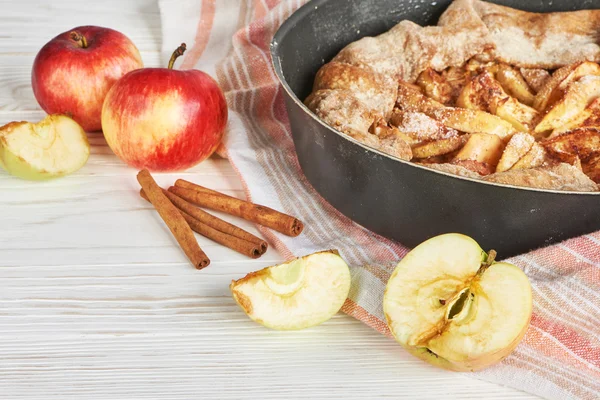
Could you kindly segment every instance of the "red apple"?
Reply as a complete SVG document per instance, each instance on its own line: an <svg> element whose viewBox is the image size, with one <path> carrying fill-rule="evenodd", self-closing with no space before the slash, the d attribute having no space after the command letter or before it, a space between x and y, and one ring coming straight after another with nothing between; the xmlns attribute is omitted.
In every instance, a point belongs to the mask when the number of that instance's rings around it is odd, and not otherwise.
<svg viewBox="0 0 600 400"><path fill-rule="evenodd" d="M101 112L104 99L112 85L125 74L135 69L142 68L143 64L138 50L131 40L121 33L111 29L94 26L82 26L60 34L45 45L35 57L32 72L32 85L35 97L44 111L50 114L65 114L70 116L87 131L101 130Z"/></svg>
<svg viewBox="0 0 600 400"><path fill-rule="evenodd" d="M156 171L167 171L187 169L209 157L217 148L222 138L227 121L228 112L225 98L218 84L207 74L198 70L189 70L181 71L172 69L175 59L185 51L184 43L173 53L168 68L145 68L128 73L111 88L104 102L102 113L102 128L108 144L117 156L127 163L139 169L145 168Z"/></svg>

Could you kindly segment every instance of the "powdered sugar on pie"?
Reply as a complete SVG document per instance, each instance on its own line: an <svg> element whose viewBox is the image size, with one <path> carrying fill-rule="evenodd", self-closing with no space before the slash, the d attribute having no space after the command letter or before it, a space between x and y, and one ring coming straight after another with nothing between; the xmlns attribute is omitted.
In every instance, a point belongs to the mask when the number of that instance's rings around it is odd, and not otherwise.
<svg viewBox="0 0 600 400"><path fill-rule="evenodd" d="M598 42L600 27L600 10L541 14L522 11L478 0L455 0L441 16L436 26L422 27L410 21L403 21L379 36L363 38L347 46L317 73L312 93L304 102L324 122L367 145L402 159L426 163L456 163L453 156L457 151L452 138L471 134L468 144L474 147L461 166L482 175L492 174L496 171L497 155L510 148L499 171L510 169L532 169L531 172L512 172L500 175L500 179L522 179L534 186L552 188L545 181L560 172L575 178L568 168L559 168L551 173L538 172L551 167L551 163L535 170L548 161L543 145L537 143L530 149L516 137L510 147L506 145L516 132L528 132L540 140L552 133L545 126L556 130L563 121L580 123L578 119L573 120L595 97L595 91L585 97L560 99L566 88L552 89L560 81L546 71L581 61L600 61L600 46ZM581 159L583 169L590 176L600 176L600 166ZM538 97L558 106L548 115L549 108L535 107L543 103ZM578 187L577 182L570 186L568 177L559 187ZM576 148L568 159L580 160ZM584 82L600 78L583 76L579 81ZM489 140L489 135L498 136L503 141ZM593 188L585 183L581 190ZM454 174L462 170L453 167ZM565 80L564 85L570 85L570 80ZM577 99L577 110L572 110Z"/></svg>

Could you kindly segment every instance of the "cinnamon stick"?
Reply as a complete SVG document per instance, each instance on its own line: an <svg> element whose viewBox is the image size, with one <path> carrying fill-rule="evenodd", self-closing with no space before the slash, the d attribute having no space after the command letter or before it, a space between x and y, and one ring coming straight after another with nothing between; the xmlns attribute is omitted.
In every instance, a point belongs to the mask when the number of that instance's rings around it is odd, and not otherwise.
<svg viewBox="0 0 600 400"><path fill-rule="evenodd" d="M163 192L172 203L179 209L185 212L201 222L221 232L231 235L258 245L261 251L261 255L267 251L268 245L266 241L238 227L223 220L208 213L203 210L196 207L192 204L175 194L163 189Z"/></svg>
<svg viewBox="0 0 600 400"><path fill-rule="evenodd" d="M252 258L259 258L263 253L260 244L250 242L220 231L200 221L180 208L179 207L178 211L188 224L192 230L216 242ZM140 190L140 196L149 201L148 197L144 190Z"/></svg>
<svg viewBox="0 0 600 400"><path fill-rule="evenodd" d="M184 180L179 179L175 182L175 186L170 187L169 191L186 200L199 206L227 213L267 227L292 237L298 236L303 230L303 223L299 220L289 215L277 211L270 208L235 198Z"/></svg>
<svg viewBox="0 0 600 400"><path fill-rule="evenodd" d="M210 264L210 260L202 250L198 244L192 230L177 208L172 204L152 177L148 170L144 169L138 173L137 179L148 198L163 220L170 230L184 252L196 269L202 269L206 267Z"/></svg>

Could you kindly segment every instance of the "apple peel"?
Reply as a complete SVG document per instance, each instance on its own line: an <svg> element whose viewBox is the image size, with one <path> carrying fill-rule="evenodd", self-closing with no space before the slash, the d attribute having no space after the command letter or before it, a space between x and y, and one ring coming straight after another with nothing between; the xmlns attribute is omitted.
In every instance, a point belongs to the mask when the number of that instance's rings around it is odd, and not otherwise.
<svg viewBox="0 0 600 400"><path fill-rule="evenodd" d="M532 311L532 300L531 287L527 277L518 267L504 262L495 263L495 252L485 253L472 238L459 234L446 234L429 239L412 250L400 262L388 282L384 295L383 308L388 325L396 340L412 354L436 366L457 371L475 371L491 366L510 354L523 337L528 327Z"/></svg>
<svg viewBox="0 0 600 400"><path fill-rule="evenodd" d="M292 260L286 263L265 268L247 275L241 279L232 281L230 287L234 300L252 320L267 327L278 330L296 330L311 327L327 321L340 310L348 295L351 279L349 267L336 251L332 250L316 253Z"/></svg>

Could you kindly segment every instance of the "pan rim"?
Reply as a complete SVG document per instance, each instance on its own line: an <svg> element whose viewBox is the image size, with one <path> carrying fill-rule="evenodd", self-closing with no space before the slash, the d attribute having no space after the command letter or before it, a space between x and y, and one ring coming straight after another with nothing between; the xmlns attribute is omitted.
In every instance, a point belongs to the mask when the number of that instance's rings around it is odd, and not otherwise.
<svg viewBox="0 0 600 400"><path fill-rule="evenodd" d="M289 85L283 75L279 53L279 44L282 40L296 24L302 21L310 13L317 9L322 4L331 0L312 0L302 6L290 15L280 26L273 37L270 43L271 64L280 83L290 98L300 107L302 111L329 131L367 150L401 163L433 173L435 173L452 178L496 187L552 194L566 195L595 196L600 196L600 191L593 192L565 190L544 189L491 182L457 175L423 166L410 161L403 160L399 158L381 151L373 147L366 145L336 129L327 124L317 116L298 98Z"/></svg>

